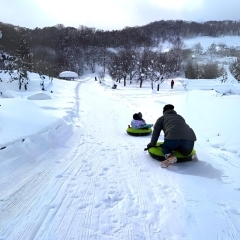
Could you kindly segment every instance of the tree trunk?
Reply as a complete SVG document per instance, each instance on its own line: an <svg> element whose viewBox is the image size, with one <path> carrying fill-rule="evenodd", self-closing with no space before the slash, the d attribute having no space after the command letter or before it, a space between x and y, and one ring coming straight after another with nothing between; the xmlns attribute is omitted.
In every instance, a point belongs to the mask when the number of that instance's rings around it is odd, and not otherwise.
<svg viewBox="0 0 240 240"><path fill-rule="evenodd" d="M124 75L124 86L126 86L126 75Z"/></svg>
<svg viewBox="0 0 240 240"><path fill-rule="evenodd" d="M142 86L142 82L143 84L142 76L140 79L140 89Z"/></svg>

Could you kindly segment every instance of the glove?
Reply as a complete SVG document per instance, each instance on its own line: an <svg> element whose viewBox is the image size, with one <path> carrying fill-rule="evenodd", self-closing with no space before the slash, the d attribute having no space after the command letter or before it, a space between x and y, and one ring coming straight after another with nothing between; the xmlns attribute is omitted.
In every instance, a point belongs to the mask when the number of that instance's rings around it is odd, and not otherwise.
<svg viewBox="0 0 240 240"><path fill-rule="evenodd" d="M147 147L148 149L154 147L156 146L150 143L147 145Z"/></svg>

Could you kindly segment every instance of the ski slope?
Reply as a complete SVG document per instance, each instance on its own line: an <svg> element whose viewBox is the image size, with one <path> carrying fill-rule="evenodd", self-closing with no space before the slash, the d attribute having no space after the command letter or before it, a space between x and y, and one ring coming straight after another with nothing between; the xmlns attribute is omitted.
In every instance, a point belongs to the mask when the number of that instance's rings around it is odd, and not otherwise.
<svg viewBox="0 0 240 240"><path fill-rule="evenodd" d="M232 139L228 139L227 129L229 124L235 131L239 124L236 120L239 113L239 95L221 96L210 91L202 91L198 90L186 91L176 79L173 91L168 81L161 85L160 93L152 92L149 86L145 86L141 89L137 86L123 87L120 83L115 91L111 89L111 82L100 83L94 81L94 76L86 76L77 82L63 82L59 84L70 84L71 88L60 93L62 100L58 108L64 110L64 116L42 132L26 137L24 142L17 142L8 146L0 152L0 240L65 240L76 239L87 240L98 239L105 240L122 239L135 240L146 239L157 240L161 239L174 240L230 239L235 240L240 239L240 181L239 177L240 153L236 144L239 140L238 134L231 131ZM143 150L150 141L151 136L133 137L126 134L126 129L131 120L133 113L141 111L145 120L153 124L162 113L162 107L168 103L174 104L176 111L183 116L196 133L198 140L195 145L199 161L173 164L167 169L161 169L159 162L153 159ZM48 108L49 115L53 114L56 103L51 109L51 100L47 100L38 104L42 110ZM230 106L234 103L234 112L229 110L222 121L217 117L223 113L221 107ZM162 134L160 140L164 139Z"/></svg>

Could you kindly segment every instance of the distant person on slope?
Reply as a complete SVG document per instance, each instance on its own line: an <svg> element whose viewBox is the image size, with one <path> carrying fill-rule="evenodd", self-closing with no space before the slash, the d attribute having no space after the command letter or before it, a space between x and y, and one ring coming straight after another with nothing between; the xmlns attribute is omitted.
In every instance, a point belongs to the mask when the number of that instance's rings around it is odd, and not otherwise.
<svg viewBox="0 0 240 240"><path fill-rule="evenodd" d="M173 89L174 84L174 80L172 78L171 83L171 89Z"/></svg>
<svg viewBox="0 0 240 240"><path fill-rule="evenodd" d="M142 118L142 113L141 112L133 114L133 118L131 122L131 124L132 128L137 129L147 129L152 127L154 125L152 124L146 124L145 120L143 119Z"/></svg>
<svg viewBox="0 0 240 240"><path fill-rule="evenodd" d="M157 119L156 123L155 123L151 141L147 146L147 148L155 147L161 132L163 129L164 135L164 142L161 146L162 150L166 160L161 163L161 167L166 168L171 164L177 162L177 158L173 155L172 151L177 151L183 155L188 156L192 151L194 147L194 143L196 140L196 136L193 130L186 124L185 119L174 111L174 106L170 104L166 104L163 109L163 116Z"/></svg>

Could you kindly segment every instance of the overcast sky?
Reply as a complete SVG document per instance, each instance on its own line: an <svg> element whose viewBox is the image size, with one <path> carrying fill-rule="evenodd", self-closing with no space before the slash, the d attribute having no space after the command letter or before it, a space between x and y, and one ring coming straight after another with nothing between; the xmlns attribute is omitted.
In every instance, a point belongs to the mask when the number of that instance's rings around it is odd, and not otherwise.
<svg viewBox="0 0 240 240"><path fill-rule="evenodd" d="M200 22L211 20L240 20L240 0L63 0L0 0L0 22L8 23L33 29L37 27L42 28L48 26L53 26L57 24L63 24L65 27L70 26L77 28L81 25L98 29L107 30L122 29L127 26L131 27L136 26L142 26L154 21L167 20L174 20L179 19Z"/></svg>

